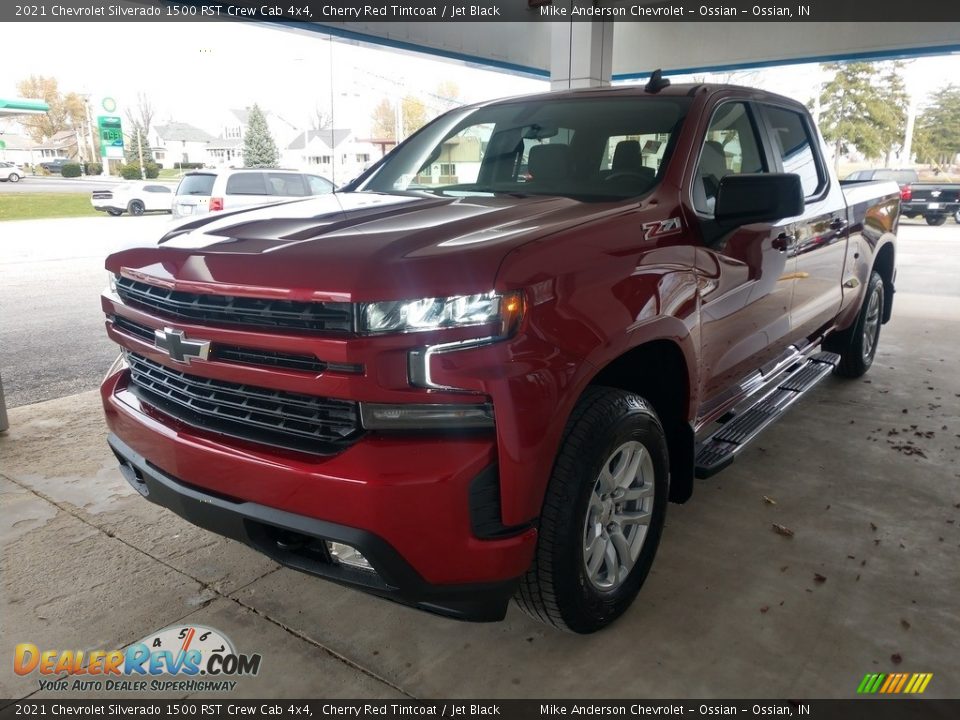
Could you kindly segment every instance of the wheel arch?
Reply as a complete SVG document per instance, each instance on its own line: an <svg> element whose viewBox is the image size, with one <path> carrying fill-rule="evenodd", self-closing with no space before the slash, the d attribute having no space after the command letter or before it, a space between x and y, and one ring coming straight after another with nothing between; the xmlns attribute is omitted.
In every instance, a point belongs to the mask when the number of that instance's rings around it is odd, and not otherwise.
<svg viewBox="0 0 960 720"><path fill-rule="evenodd" d="M657 338L647 340L628 349L610 360L594 374L583 391L592 386L613 387L640 395L652 405L662 423L666 436L670 460L670 501L683 503L692 495L694 458L694 433L689 421L693 385L687 355L681 345L671 339Z"/></svg>
<svg viewBox="0 0 960 720"><path fill-rule="evenodd" d="M892 315L893 298L894 294L895 264L895 251L893 242L887 242L879 248L874 259L873 268L880 275L884 285L884 306L882 319L884 323L888 322Z"/></svg>

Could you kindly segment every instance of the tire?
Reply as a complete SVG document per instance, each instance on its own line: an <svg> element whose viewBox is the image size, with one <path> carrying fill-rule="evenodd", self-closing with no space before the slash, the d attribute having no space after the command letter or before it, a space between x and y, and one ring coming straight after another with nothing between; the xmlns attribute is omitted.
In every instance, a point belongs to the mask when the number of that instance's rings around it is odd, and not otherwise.
<svg viewBox="0 0 960 720"><path fill-rule="evenodd" d="M874 270L870 278L856 322L849 328L828 338L823 348L840 354L841 360L834 370L835 375L848 378L858 378L865 374L872 365L878 346L883 313L885 289L881 276Z"/></svg>
<svg viewBox="0 0 960 720"><path fill-rule="evenodd" d="M132 216L142 216L144 213L145 207L142 201L138 200L132 200L128 206L128 210Z"/></svg>
<svg viewBox="0 0 960 720"><path fill-rule="evenodd" d="M957 224L960 224L960 210L959 210L953 215L954 219Z"/></svg>
<svg viewBox="0 0 960 720"><path fill-rule="evenodd" d="M521 581L514 602L532 618L562 630L586 634L604 628L620 616L634 600L650 570L663 529L669 490L669 458L664 432L654 409L638 395L616 389L596 386L588 388L575 407L568 422L547 489L539 523L538 543L531 567ZM609 532L618 527L620 540L616 543ZM621 558L633 563L625 573ZM600 497L612 487L617 489L604 500ZM647 525L635 522L638 517L646 517ZM611 550L616 562L609 562Z"/></svg>
<svg viewBox="0 0 960 720"><path fill-rule="evenodd" d="M947 217L946 215L925 215L924 218L927 224L931 226L940 226L946 223Z"/></svg>
<svg viewBox="0 0 960 720"><path fill-rule="evenodd" d="M18 183L20 179L20 175L16 173L12 173L8 176L8 180L12 183Z"/></svg>
<svg viewBox="0 0 960 720"><path fill-rule="evenodd" d="M111 216L117 217L118 216L122 215L123 211L118 209L107 209L107 213Z"/></svg>

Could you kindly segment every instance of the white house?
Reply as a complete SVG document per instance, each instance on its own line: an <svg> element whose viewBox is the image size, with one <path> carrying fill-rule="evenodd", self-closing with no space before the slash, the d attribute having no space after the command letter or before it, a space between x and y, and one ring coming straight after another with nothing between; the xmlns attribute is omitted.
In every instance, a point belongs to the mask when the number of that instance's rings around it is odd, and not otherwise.
<svg viewBox="0 0 960 720"><path fill-rule="evenodd" d="M213 136L201 129L186 123L176 122L171 122L156 126L150 131L149 142L157 163L164 167L173 168L175 163L206 163L208 159L208 144L215 140Z"/></svg>
<svg viewBox="0 0 960 720"><path fill-rule="evenodd" d="M232 109L222 113L218 123L219 136L211 141L207 148L207 163L215 167L238 167L243 165L243 151L244 139L249 118L249 109ZM268 126L278 148L282 150L300 131L292 123L269 111L264 111Z"/></svg>
<svg viewBox="0 0 960 720"><path fill-rule="evenodd" d="M282 164L286 167L294 167L321 175L340 185L349 181L382 157L384 145L355 137L350 129L325 129L300 132L286 147L282 153Z"/></svg>

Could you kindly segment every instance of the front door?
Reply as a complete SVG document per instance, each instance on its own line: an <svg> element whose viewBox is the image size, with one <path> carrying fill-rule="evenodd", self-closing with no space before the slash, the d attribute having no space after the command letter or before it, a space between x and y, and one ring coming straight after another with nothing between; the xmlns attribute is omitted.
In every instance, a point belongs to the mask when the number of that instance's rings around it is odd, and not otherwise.
<svg viewBox="0 0 960 720"><path fill-rule="evenodd" d="M701 387L701 418L710 415L711 409L722 405L731 388L752 372L776 359L789 343L791 297L795 264L788 247L789 225L758 223L743 226L731 231L719 231L713 221L713 209L720 178L730 174L771 172L759 131L754 108L746 102L725 102L714 111L701 151L697 172L693 182L693 206L700 220L705 242L697 248L696 263L701 301L701 358L703 383Z"/></svg>

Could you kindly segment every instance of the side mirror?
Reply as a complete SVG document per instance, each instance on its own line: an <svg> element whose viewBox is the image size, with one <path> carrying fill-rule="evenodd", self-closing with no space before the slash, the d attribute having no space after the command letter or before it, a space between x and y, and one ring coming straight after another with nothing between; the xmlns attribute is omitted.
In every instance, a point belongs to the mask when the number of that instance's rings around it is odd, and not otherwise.
<svg viewBox="0 0 960 720"><path fill-rule="evenodd" d="M715 206L715 220L723 226L733 227L760 222L768 222L801 215L804 209L804 198L800 175L792 174L751 174L729 175L720 180Z"/></svg>

